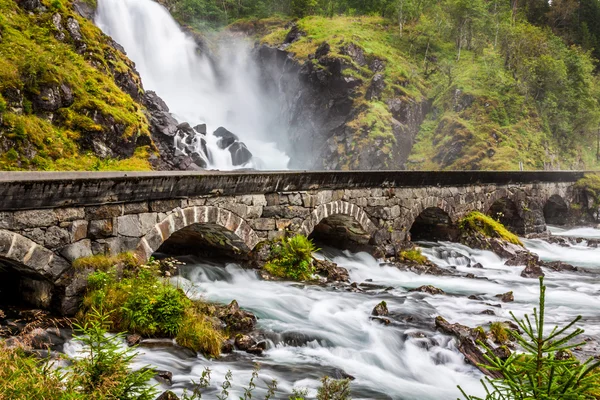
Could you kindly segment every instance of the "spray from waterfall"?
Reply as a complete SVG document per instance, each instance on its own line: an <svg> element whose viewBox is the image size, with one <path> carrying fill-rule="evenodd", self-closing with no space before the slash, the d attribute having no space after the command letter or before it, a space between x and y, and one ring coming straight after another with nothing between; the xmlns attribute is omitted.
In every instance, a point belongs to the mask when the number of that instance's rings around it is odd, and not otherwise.
<svg viewBox="0 0 600 400"><path fill-rule="evenodd" d="M195 130L174 139L174 144L182 152L198 151L203 154L202 147L206 146L206 161L209 168L228 170L236 168L249 168L279 170L287 168L289 157L277 148L277 143L281 144L283 130L277 124L278 106L276 97L269 94L261 84L260 71L252 56L250 44L240 39L230 39L218 46L213 58L200 51L195 41L183 32L164 7L150 0L99 0L96 21L97 25L107 34L124 47L130 59L134 61L146 89L155 91L167 103L173 116L180 122L188 122ZM239 141L213 135L214 131L221 126L239 136ZM245 157L244 144L253 156L248 162ZM207 125L207 135L203 135L201 123ZM238 162L234 157L237 150Z"/></svg>

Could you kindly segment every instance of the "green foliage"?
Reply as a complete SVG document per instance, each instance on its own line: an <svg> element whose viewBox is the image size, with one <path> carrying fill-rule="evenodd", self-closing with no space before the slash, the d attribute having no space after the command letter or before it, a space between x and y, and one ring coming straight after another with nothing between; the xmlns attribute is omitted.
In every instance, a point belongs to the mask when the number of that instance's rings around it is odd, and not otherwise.
<svg viewBox="0 0 600 400"><path fill-rule="evenodd" d="M495 342L500 344L504 344L510 340L511 334L504 323L500 322L493 322L490 326L490 332L493 337Z"/></svg>
<svg viewBox="0 0 600 400"><path fill-rule="evenodd" d="M108 315L92 310L90 320L83 325L75 325L79 333L74 339L84 344L85 357L75 360L72 367L71 378L73 384L90 399L150 400L155 399L157 392L155 388L149 386L149 382L156 373L152 368L145 368L135 371L131 370L129 366L136 354L127 349L123 350L120 345L125 335L108 336L105 328L110 322Z"/></svg>
<svg viewBox="0 0 600 400"><path fill-rule="evenodd" d="M468 234L468 232L476 232L482 234L487 237L494 238L498 238L514 244L522 246L523 245L519 238L500 223L492 218L477 211L471 212L465 217L459 221L459 230Z"/></svg>
<svg viewBox="0 0 600 400"><path fill-rule="evenodd" d="M419 248L412 248L412 249L401 251L399 255L400 259L407 262L410 262L418 264L424 264L428 261L426 257L424 256Z"/></svg>
<svg viewBox="0 0 600 400"><path fill-rule="evenodd" d="M591 174L586 174L584 178L580 179L575 185L576 188L584 191L588 195L592 197L596 206L600 206L600 174L593 174L589 173Z"/></svg>
<svg viewBox="0 0 600 400"><path fill-rule="evenodd" d="M131 332L146 336L164 336L176 338L179 344L212 357L218 356L224 337L220 332L200 310L202 304L190 300L182 290L159 278L156 265L151 263L132 270L125 270L120 278L116 269L100 270L88 275L88 286L78 318L85 323L93 323L94 315L89 312L95 309L101 310L108 315L107 319L114 330Z"/></svg>
<svg viewBox="0 0 600 400"><path fill-rule="evenodd" d="M581 400L594 398L600 388L600 361L594 361L593 357L582 363L574 357L569 357L569 350L582 344L574 341L584 332L579 328L572 329L581 318L581 315L562 328L557 326L547 335L544 330L545 318L545 296L546 288L541 277L540 285L539 311L534 309L533 320L527 315L522 319L518 319L511 313L513 319L525 334L514 333L517 343L525 350L524 354L514 352L504 361L496 356L491 357L491 350L485 355L487 362L486 369L502 372L503 379L488 379L482 382L487 394L485 400L506 400L529 399L551 400L558 399ZM469 396L461 389L467 400L483 400L475 396Z"/></svg>
<svg viewBox="0 0 600 400"><path fill-rule="evenodd" d="M350 388L349 390L350 380L349 379L335 380L326 376L321 379L322 385L318 390L317 396L317 400L350 400Z"/></svg>
<svg viewBox="0 0 600 400"><path fill-rule="evenodd" d="M63 370L56 369L50 360L41 360L16 348L9 348L0 340L0 398L5 399L81 400L103 400L108 399L131 400L153 400L157 394L154 387L148 385L155 373L151 367L133 371L130 366L135 354L129 349L123 350L121 346L122 335L108 336L104 326L108 321L106 315L92 309L93 317L92 322L76 327L77 332L74 338L84 345L83 357L72 359L70 368Z"/></svg>
<svg viewBox="0 0 600 400"><path fill-rule="evenodd" d="M284 238L278 243L272 246L270 259L263 269L275 276L299 281L312 279L314 272L312 253L317 250L312 241L303 235L296 235L289 238Z"/></svg>

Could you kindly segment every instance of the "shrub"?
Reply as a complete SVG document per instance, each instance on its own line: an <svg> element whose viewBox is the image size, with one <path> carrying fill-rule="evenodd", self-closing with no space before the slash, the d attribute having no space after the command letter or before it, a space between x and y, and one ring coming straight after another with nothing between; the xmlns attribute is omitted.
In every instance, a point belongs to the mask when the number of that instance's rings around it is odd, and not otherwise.
<svg viewBox="0 0 600 400"><path fill-rule="evenodd" d="M88 276L88 289L84 297L83 306L78 316L83 323L93 322L95 317L91 310L98 309L108 314L107 320L115 331L127 331L146 336L163 336L177 338L179 344L200 352L213 358L219 355L223 337L219 330L215 328L200 310L203 304L190 300L183 291L158 277L158 272L155 266L142 266L133 271L124 271L125 276L120 278L114 268L108 271L96 271Z"/></svg>
<svg viewBox="0 0 600 400"><path fill-rule="evenodd" d="M312 241L303 235L296 235L290 238L283 239L277 244L272 247L270 261L264 266L265 270L277 277L293 279L298 281L311 279L314 273L312 253L318 250Z"/></svg>
<svg viewBox="0 0 600 400"><path fill-rule="evenodd" d="M335 380L326 376L321 379L322 385L318 390L317 395L317 400L350 400L349 379Z"/></svg>
<svg viewBox="0 0 600 400"><path fill-rule="evenodd" d="M600 174L586 174L585 177L577 181L575 185L575 188L582 190L588 195L594 199L595 206L600 206Z"/></svg>
<svg viewBox="0 0 600 400"><path fill-rule="evenodd" d="M600 389L600 361L594 362L592 357L583 363L569 355L569 350L582 344L573 341L584 332L579 328L569 331L582 317L579 316L562 328L556 327L548 334L544 333L545 315L545 293L546 289L541 276L540 286L539 311L534 308L533 321L527 314L521 321L511 313L513 319L525 334L512 333L520 346L524 349L525 353L513 353L504 361L493 355L492 351L484 345L488 351L485 357L487 362L486 369L501 372L504 378L481 380L486 392L486 400L538 399L542 400L561 399L594 399ZM484 400L475 396L469 396L459 387L467 400Z"/></svg>
<svg viewBox="0 0 600 400"><path fill-rule="evenodd" d="M118 334L114 336L108 336L105 328L109 322L108 315L92 310L93 318L83 325L75 325L79 334L74 338L84 345L85 357L75 360L73 364L70 380L73 385L89 399L151 400L157 395L155 388L147 385L155 374L154 369L146 368L134 371L130 369L131 360L137 355L128 349L122 350L120 344L123 338L123 334Z"/></svg>
<svg viewBox="0 0 600 400"><path fill-rule="evenodd" d="M498 238L514 244L522 246L523 245L519 238L508 230L505 226L492 218L477 211L474 211L470 213L459 222L459 227L462 232L467 232L472 231L477 232L491 238Z"/></svg>

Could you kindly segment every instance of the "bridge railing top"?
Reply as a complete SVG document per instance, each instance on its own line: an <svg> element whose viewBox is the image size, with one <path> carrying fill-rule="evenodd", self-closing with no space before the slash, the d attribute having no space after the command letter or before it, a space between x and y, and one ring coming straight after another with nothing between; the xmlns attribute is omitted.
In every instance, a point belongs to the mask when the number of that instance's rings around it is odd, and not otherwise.
<svg viewBox="0 0 600 400"><path fill-rule="evenodd" d="M0 210L26 209L89 205L183 198L205 195L233 195L299 191L322 189L353 189L383 187L461 186L483 184L514 185L541 182L575 182L584 176L585 171L357 171L202 171L198 172L159 171L155 172L0 172Z"/></svg>

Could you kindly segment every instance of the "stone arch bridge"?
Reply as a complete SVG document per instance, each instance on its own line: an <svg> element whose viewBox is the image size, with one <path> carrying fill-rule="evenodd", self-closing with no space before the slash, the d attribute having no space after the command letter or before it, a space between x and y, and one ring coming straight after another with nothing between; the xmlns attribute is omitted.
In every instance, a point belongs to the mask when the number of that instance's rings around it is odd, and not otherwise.
<svg viewBox="0 0 600 400"><path fill-rule="evenodd" d="M544 231L546 223L563 224L571 204L579 200L573 183L584 176L583 172L458 172L354 171L350 172L262 172L40 173L0 173L0 274L4 270L5 278L0 275L0 296L19 296L42 307L54 307L64 313L72 312L77 305L73 303L84 286L71 264L75 259L96 254L115 254L132 250L140 259L147 259L155 252L225 251L243 256L253 250L259 242L280 238L288 232L298 232L341 245L350 243L375 246L389 254L396 244L415 238L443 238L444 229L474 209L493 215L521 234Z"/></svg>

